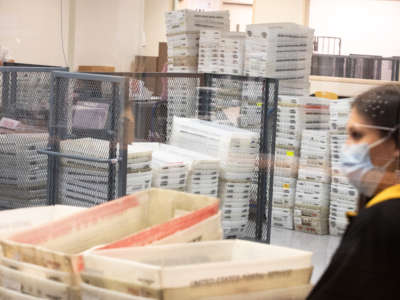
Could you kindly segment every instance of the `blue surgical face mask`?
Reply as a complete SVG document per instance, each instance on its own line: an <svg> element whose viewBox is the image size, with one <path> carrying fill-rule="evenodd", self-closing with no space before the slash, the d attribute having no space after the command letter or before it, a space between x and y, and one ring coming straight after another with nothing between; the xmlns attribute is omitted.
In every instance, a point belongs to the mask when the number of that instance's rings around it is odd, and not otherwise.
<svg viewBox="0 0 400 300"><path fill-rule="evenodd" d="M342 150L341 164L341 168L351 184L356 187L359 192L364 195L369 197L373 195L382 179L388 166L393 162L395 158L387 162L384 166L378 167L373 164L370 157L370 149L371 149L383 143L391 137L390 133L388 136L377 141L372 144L362 143L361 144L345 145Z"/></svg>

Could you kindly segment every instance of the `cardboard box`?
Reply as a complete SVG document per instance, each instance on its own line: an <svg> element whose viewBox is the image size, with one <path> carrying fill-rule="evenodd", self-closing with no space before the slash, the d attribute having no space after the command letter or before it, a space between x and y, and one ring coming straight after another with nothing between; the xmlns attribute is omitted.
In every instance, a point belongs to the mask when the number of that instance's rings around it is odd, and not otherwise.
<svg viewBox="0 0 400 300"><path fill-rule="evenodd" d="M135 58L134 62L132 66L132 72L137 73L150 73L157 72L158 61L158 57L154 56L135 56ZM142 80L145 82L145 87L151 91L156 93L157 82L157 78L156 78L147 77Z"/></svg>
<svg viewBox="0 0 400 300"><path fill-rule="evenodd" d="M157 72L162 72L163 69L168 60L168 54L167 49L168 51L167 43L165 42L159 42L158 61Z"/></svg>
<svg viewBox="0 0 400 300"><path fill-rule="evenodd" d="M101 249L106 249L133 246L141 246L157 242L186 242L196 240L209 240L220 239L222 234L218 215L219 201L215 198L159 189L152 189L140 192L94 207L59 220L41 225L29 230L18 233L1 242L5 257L63 272L78 273L82 268L81 254L89 249L103 245Z"/></svg>
<svg viewBox="0 0 400 300"><path fill-rule="evenodd" d="M129 294L165 300L180 300L201 299L211 297L234 295L245 291L249 293L300 286L308 284L312 270L311 263L311 253L298 250L273 246L252 242L236 240L227 240L189 244L180 244L157 247L142 247L97 251L83 255L85 268L81 275L84 282L90 285L105 289L113 290Z"/></svg>
<svg viewBox="0 0 400 300"><path fill-rule="evenodd" d="M84 72L89 73L93 72L102 73L111 72L115 72L115 67L111 66L79 66L78 68L78 72Z"/></svg>

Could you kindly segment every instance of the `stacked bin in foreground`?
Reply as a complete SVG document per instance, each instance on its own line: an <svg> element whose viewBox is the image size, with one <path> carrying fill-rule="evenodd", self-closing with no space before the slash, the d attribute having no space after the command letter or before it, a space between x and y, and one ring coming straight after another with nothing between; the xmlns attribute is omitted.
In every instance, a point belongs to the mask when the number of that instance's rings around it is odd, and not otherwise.
<svg viewBox="0 0 400 300"><path fill-rule="evenodd" d="M223 227L225 236L240 236L246 227L248 221L251 186L255 170L257 156L259 147L257 134L249 131L229 126L222 125L211 122L196 119L174 118L173 128L171 136L171 144L177 146L209 155L220 159L221 163L219 182L218 196L221 200Z"/></svg>
<svg viewBox="0 0 400 300"><path fill-rule="evenodd" d="M86 268L82 271L82 294L89 299L120 300L145 299L135 297L140 296L150 299L176 300L180 299L191 300L200 300L247 299L251 300L262 299L268 300L285 299L301 300L305 298L310 289L309 281L311 273L311 253L302 251L245 241L236 240L147 247L128 248L104 251L98 251L85 255L83 259Z"/></svg>
<svg viewBox="0 0 400 300"><path fill-rule="evenodd" d="M351 107L351 99L343 99L336 101L332 101L330 105L330 119L331 141L331 147L332 179L330 197L330 205L329 228L331 235L342 235L347 227L348 221L346 215L345 215L347 211L355 211L358 197L358 192L356 188L350 185L345 175L341 172L340 163L342 148L345 143L347 138L346 129L346 125Z"/></svg>
<svg viewBox="0 0 400 300"><path fill-rule="evenodd" d="M151 244L181 243L197 240L217 240L221 238L220 216L218 210L218 199L209 197L156 189L150 189L91 208L48 223L41 224L37 226L12 235L1 241L3 253L0 282L0 295L11 295L15 298L4 299L23 299L31 297L65 300L79 300L79 273L83 267L81 257L82 253L94 247L105 249L140 246Z"/></svg>

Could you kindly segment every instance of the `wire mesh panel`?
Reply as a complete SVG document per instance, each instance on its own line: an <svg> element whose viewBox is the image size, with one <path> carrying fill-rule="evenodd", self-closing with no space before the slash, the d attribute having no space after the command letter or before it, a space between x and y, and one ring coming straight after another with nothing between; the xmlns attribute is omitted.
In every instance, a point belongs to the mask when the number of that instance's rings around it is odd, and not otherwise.
<svg viewBox="0 0 400 300"><path fill-rule="evenodd" d="M242 231L239 236L243 238L252 239L269 242L270 238L270 220L273 179L273 165L271 161L274 152L275 138L276 110L278 90L278 81L264 78L256 78L226 75L206 74L204 82L208 85L205 89L209 91L209 116L211 122L239 128L256 133L257 139L255 163L255 167L247 170L248 174L244 175L240 169L234 170L229 166L230 173L222 171L220 179L220 188L224 191L228 187L249 186L248 193L241 193L244 199L248 198L250 209L245 225L241 227ZM229 195L219 192L222 203L229 203L229 198L223 199ZM240 152L240 157L251 157L251 152ZM229 211L223 204L222 212ZM231 235L236 238L236 233ZM229 220L229 214L227 214L227 220ZM226 230L228 236L230 230ZM198 114L201 115L201 109Z"/></svg>
<svg viewBox="0 0 400 300"><path fill-rule="evenodd" d="M221 160L221 167L219 173L218 195L224 203L221 207L226 237L238 237L269 242L270 228L267 216L270 215L270 200L272 196L273 161L270 154L274 152L278 81L269 79L227 75L176 73L115 73L114 75L129 76L130 99L135 118L135 142L131 144L133 153L143 146L140 142L155 142L168 143L186 150L199 153L196 177L189 171L186 181L189 187L186 191L192 191L194 182L201 178L205 180L195 187L197 192L212 193L213 175L210 169L201 171L199 167L204 160L199 154L204 154ZM170 147L163 147L148 144L146 149L163 149L165 162L169 159L168 154L185 153ZM153 156L153 184L157 183L161 174L158 157ZM165 180L171 180L172 172L165 174ZM175 163L181 163L182 158ZM128 191L131 186L128 181ZM227 153L226 157L221 153Z"/></svg>
<svg viewBox="0 0 400 300"><path fill-rule="evenodd" d="M0 67L0 124L0 209L47 205L47 156L38 153L37 151L46 147L48 139L48 129L47 125L49 109L51 82L51 72L55 70L62 70L62 68L13 67Z"/></svg>
<svg viewBox="0 0 400 300"><path fill-rule="evenodd" d="M126 151L125 120L126 116L125 112L128 95L127 79L120 77L96 75L78 73L54 72L51 107L49 126L49 148L41 153L49 154L49 172L51 176L49 180L49 200L54 204L59 204L83 206L92 206L108 201L125 194L126 184Z"/></svg>

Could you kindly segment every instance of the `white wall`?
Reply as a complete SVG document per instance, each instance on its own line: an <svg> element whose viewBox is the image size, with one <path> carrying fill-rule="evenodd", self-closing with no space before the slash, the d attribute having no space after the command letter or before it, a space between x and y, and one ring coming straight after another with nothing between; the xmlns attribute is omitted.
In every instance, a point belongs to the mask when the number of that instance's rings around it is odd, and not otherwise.
<svg viewBox="0 0 400 300"><path fill-rule="evenodd" d="M253 19L255 24L260 23L283 22L292 22L300 24L306 24L306 0L254 0L254 15Z"/></svg>
<svg viewBox="0 0 400 300"><path fill-rule="evenodd" d="M173 9L173 4L174 0L145 0L145 10L144 27L146 46L143 48L142 53L143 55L154 56L158 56L158 43L166 41L165 13Z"/></svg>
<svg viewBox="0 0 400 300"><path fill-rule="evenodd" d="M132 62L135 55L139 55L142 51L141 46L144 27L144 0L62 0L63 10L64 47L69 65L74 70L80 65L105 65L114 66L117 71L130 71ZM65 65L61 45L60 22L60 8L61 0L0 0L0 45L10 48L10 54L16 61L29 63L55 65Z"/></svg>
<svg viewBox="0 0 400 300"><path fill-rule="evenodd" d="M310 9L310 26L316 29L316 35L324 35L342 37L342 54L351 54L349 53L389 56L400 56L400 38L398 30L400 27L400 2L394 1L360 0L311 0Z"/></svg>
<svg viewBox="0 0 400 300"><path fill-rule="evenodd" d="M232 31L236 31L236 26L239 25L239 31L244 32L246 28L246 25L251 24L252 24L253 12L253 8L254 7L245 5L229 4L222 4L222 9L225 10L229 10L230 14L230 30Z"/></svg>
<svg viewBox="0 0 400 300"><path fill-rule="evenodd" d="M139 54L142 41L142 37L144 17L144 0L76 0L76 7L75 41L74 66L83 65L102 65L115 66L117 71L130 71L134 56Z"/></svg>
<svg viewBox="0 0 400 300"><path fill-rule="evenodd" d="M0 45L9 48L10 55L19 62L42 64L65 66L61 45L60 20L60 0L0 0ZM68 26L69 14L69 0L63 0L63 7L64 48L68 57L68 36L69 30Z"/></svg>

